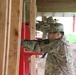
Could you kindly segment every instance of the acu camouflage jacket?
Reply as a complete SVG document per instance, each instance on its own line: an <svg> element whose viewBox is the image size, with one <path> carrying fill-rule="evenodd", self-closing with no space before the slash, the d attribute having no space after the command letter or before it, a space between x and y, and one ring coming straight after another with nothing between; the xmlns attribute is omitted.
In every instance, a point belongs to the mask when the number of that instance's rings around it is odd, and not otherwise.
<svg viewBox="0 0 76 75"><path fill-rule="evenodd" d="M21 41L21 45L25 48L31 51L37 52L41 52L48 53L46 61L45 70L45 75L73 75L72 72L73 74L73 70L72 59L71 61L72 57L71 59L70 47L69 43L64 39L63 38L61 39L55 40L51 42L47 39L43 40L23 40Z"/></svg>

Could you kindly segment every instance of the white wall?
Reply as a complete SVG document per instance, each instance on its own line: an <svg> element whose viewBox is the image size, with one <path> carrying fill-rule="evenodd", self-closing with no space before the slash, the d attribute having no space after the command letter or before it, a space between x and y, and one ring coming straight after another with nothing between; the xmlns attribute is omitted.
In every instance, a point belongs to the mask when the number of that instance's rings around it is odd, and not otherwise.
<svg viewBox="0 0 76 75"><path fill-rule="evenodd" d="M54 17L55 20L55 18L59 20L58 22L63 24L64 25L64 29L65 35L66 35L73 32L73 17Z"/></svg>

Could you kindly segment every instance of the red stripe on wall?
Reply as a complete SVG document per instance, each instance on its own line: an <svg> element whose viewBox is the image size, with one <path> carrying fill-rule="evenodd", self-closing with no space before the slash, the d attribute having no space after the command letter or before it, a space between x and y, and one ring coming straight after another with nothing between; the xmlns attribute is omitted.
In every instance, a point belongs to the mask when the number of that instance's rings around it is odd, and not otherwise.
<svg viewBox="0 0 76 75"><path fill-rule="evenodd" d="M75 14L73 17L73 32L75 32Z"/></svg>

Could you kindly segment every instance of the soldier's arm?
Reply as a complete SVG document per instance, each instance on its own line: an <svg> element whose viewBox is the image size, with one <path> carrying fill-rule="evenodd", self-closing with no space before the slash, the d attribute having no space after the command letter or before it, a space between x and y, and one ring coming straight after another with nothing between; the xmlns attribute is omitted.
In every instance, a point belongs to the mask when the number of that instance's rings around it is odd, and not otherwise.
<svg viewBox="0 0 76 75"><path fill-rule="evenodd" d="M38 52L43 52L43 47L50 42L48 41L50 40L46 39L44 40L21 40L21 46L31 51Z"/></svg>

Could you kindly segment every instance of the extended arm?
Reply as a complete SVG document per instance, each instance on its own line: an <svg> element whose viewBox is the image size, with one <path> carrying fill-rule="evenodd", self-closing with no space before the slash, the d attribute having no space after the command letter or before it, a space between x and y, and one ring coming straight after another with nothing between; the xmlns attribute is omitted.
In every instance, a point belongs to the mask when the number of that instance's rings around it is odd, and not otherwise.
<svg viewBox="0 0 76 75"><path fill-rule="evenodd" d="M38 52L43 52L43 49L42 49L45 45L49 43L49 40L47 39L43 40L21 40L21 46L31 51Z"/></svg>

